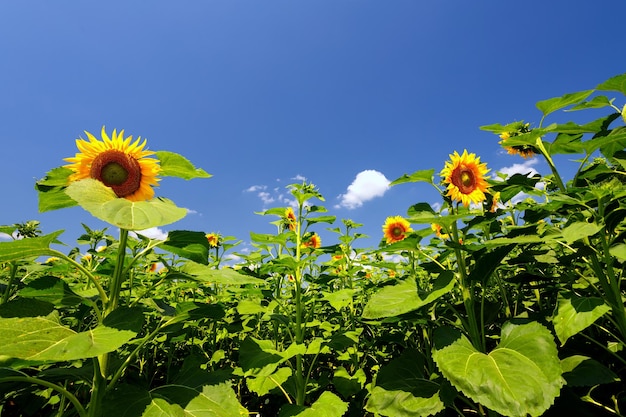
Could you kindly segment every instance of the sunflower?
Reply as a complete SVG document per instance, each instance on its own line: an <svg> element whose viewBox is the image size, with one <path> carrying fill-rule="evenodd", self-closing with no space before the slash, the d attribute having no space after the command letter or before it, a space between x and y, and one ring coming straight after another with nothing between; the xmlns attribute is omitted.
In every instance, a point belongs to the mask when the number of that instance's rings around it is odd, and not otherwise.
<svg viewBox="0 0 626 417"><path fill-rule="evenodd" d="M73 171L69 178L70 182L77 181L88 178L96 179L112 189L118 197L134 201L150 200L154 195L153 187L159 185L157 175L160 169L157 159L146 157L154 154L154 152L144 150L146 139L142 143L140 137L132 143L132 136L124 137L124 129L118 133L114 130L110 139L103 126L101 134L102 141L98 139L89 132L85 132L89 140L77 139L76 144L80 152L73 157L63 159L71 164L64 166Z"/></svg>
<svg viewBox="0 0 626 417"><path fill-rule="evenodd" d="M450 155L450 161L447 161L444 168L440 174L444 178L443 182L447 184L447 195L453 200L461 202L466 207L470 206L470 202L478 204L486 199L485 195L488 185L484 177L488 170L485 163L480 163L480 158L473 153L468 154L466 149L460 156L456 151Z"/></svg>
<svg viewBox="0 0 626 417"><path fill-rule="evenodd" d="M205 235L207 239L209 246L214 248L219 246L220 244L220 238L219 234L215 233L209 233Z"/></svg>
<svg viewBox="0 0 626 417"><path fill-rule="evenodd" d="M510 125L510 126L516 129L511 132L504 132L499 135L501 140L499 144L504 147L508 154L515 155L521 155L524 159L533 157L537 152L536 148L530 145L507 145L507 140L518 135L530 132L529 123L524 124L520 122Z"/></svg>
<svg viewBox="0 0 626 417"><path fill-rule="evenodd" d="M431 228L435 233L437 237L444 240L449 238L449 234L445 233L442 233L442 227L440 224L434 223L432 225L431 223Z"/></svg>
<svg viewBox="0 0 626 417"><path fill-rule="evenodd" d="M288 207L285 211L284 218L284 222L287 227L292 231L295 231L297 219L295 214L292 208Z"/></svg>
<svg viewBox="0 0 626 417"><path fill-rule="evenodd" d="M321 240L320 236L316 233L314 233L307 239L302 243L302 246L308 248L316 249L321 247Z"/></svg>
<svg viewBox="0 0 626 417"><path fill-rule="evenodd" d="M406 234L413 231L410 226L410 223L405 219L400 216L393 216L387 218L383 227L383 233L387 244L389 244L400 241L406 238Z"/></svg>
<svg viewBox="0 0 626 417"><path fill-rule="evenodd" d="M498 207L499 202L501 193L499 192L497 192L492 195L492 201L491 205L490 210L491 213L495 213Z"/></svg>

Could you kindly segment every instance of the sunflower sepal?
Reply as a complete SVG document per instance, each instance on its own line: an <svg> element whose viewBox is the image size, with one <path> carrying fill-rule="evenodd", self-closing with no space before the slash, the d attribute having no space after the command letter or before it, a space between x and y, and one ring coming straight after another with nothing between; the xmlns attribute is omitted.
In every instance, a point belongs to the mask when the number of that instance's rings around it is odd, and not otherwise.
<svg viewBox="0 0 626 417"><path fill-rule="evenodd" d="M158 151L154 153L159 161L160 170L159 171L159 176L165 176L176 177L188 180L196 178L209 178L213 176L200 168L196 168L188 159L179 154L168 151Z"/></svg>
<svg viewBox="0 0 626 417"><path fill-rule="evenodd" d="M45 212L78 205L74 200L65 193L66 186L69 181L68 179L72 172L70 169L63 167L58 167L49 171L43 179L39 180L34 184L38 195L38 208L39 212Z"/></svg>
<svg viewBox="0 0 626 417"><path fill-rule="evenodd" d="M131 201L125 198L119 198L112 189L106 186L96 179L84 179L70 183L64 192L80 206L95 217L117 227L128 230L142 230L154 227L158 227L173 223L183 218L187 213L187 209L178 207L170 199L160 198L155 198L145 201Z"/></svg>

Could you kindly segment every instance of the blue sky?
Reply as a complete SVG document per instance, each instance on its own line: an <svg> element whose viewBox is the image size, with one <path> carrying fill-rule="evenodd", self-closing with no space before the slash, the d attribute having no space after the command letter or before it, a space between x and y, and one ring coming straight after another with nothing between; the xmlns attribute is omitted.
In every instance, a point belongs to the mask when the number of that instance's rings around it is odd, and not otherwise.
<svg viewBox="0 0 626 417"><path fill-rule="evenodd" d="M403 184L389 188L385 184L407 173L434 167L438 173L453 150L476 152L492 171L547 170L544 163L505 155L493 135L478 129L482 125L523 120L539 123L536 101L593 87L612 76L626 72L623 23L626 1L606 0L599 2L544 1L508 2L503 1L333 0L298 1L294 0L126 1L46 1L0 2L0 88L2 205L0 225L38 219L44 232L66 229L61 238L71 248L82 231L80 221L95 229L106 226L78 208L38 213L34 182L76 152L74 140L88 131L98 135L103 126L147 139L149 149L178 152L214 176L209 179L164 178L156 192L191 210L186 219L162 228L217 232L241 239L245 248L250 232L273 233L272 218L253 214L268 208L288 205L286 186L303 178L317 185L331 214L365 224L360 231L372 237L361 244L376 247L386 216L405 214L408 207L417 202L437 203L441 200L427 184ZM318 229L325 245L337 243L322 227ZM559 114L555 118L575 118L573 114Z"/></svg>

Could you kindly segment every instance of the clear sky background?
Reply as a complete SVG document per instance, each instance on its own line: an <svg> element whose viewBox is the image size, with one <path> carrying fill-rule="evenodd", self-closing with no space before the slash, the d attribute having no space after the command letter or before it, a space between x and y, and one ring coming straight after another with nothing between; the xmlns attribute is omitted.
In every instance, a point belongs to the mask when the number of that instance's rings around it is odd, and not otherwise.
<svg viewBox="0 0 626 417"><path fill-rule="evenodd" d="M405 215L407 207L418 202L440 203L440 199L428 184L402 184L387 189L386 182L421 169L441 169L453 150L475 152L494 171L547 171L543 162L505 155L495 135L479 130L482 125L523 120L539 123L536 101L589 88L626 71L626 0L578 1L552 0L507 1L327 0L48 1L1 1L0 7L0 175L2 190L0 225L38 219L44 232L66 229L61 238L71 248L82 231L80 221L96 229L106 226L78 207L38 214L35 181L76 153L74 140L88 131L99 136L102 125L148 139L149 149L178 152L214 176L209 179L164 178L156 193L191 211L186 218L159 231L178 229L215 232L241 239L248 248L249 232L271 233L273 218L253 214L268 208L290 205L285 186L304 178L317 185L331 214L365 224L360 231L372 237L361 244L373 248L382 236L381 227L388 215ZM317 229L326 245L338 243L323 224ZM561 113L554 118L575 119L579 114ZM626 98L617 96L616 104L622 106Z"/></svg>

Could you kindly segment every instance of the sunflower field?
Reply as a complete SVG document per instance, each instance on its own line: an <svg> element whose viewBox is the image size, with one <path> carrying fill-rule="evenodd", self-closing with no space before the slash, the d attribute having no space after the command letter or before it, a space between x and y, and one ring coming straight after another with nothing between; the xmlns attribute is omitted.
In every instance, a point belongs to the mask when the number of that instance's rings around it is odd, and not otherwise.
<svg viewBox="0 0 626 417"><path fill-rule="evenodd" d="M76 140L77 153L36 183L41 213L77 205L112 227L98 231L83 224L84 233L67 254L56 249L61 231L43 235L38 221L0 226L13 240L0 242L0 416L158 417L167 416L326 416L620 416L626 414L626 311L625 307L626 223L626 77L624 73L601 83L597 87L537 102L539 121L483 125L514 158L543 157L551 174L488 177L488 162L469 150L453 150L441 166L405 174L390 185L424 182L441 194L441 204L415 202L403 216L390 216L382 227L380 247L360 248L361 224L334 216L325 207L323 194L310 182L292 184L288 188L298 205L272 208L261 213L277 228L274 234L249 233L255 252L238 253L238 238L200 231L172 230L164 241L143 236L141 230L176 223L187 212L168 199L156 196L153 187L168 177L207 178L211 175L175 152L147 150L147 143L116 131ZM557 161L562 154L576 161L577 168L571 177L562 177ZM550 123L550 116L565 109L584 122ZM337 241L322 245L319 230L333 231ZM227 254L236 254L243 260L235 265L224 265Z"/></svg>

